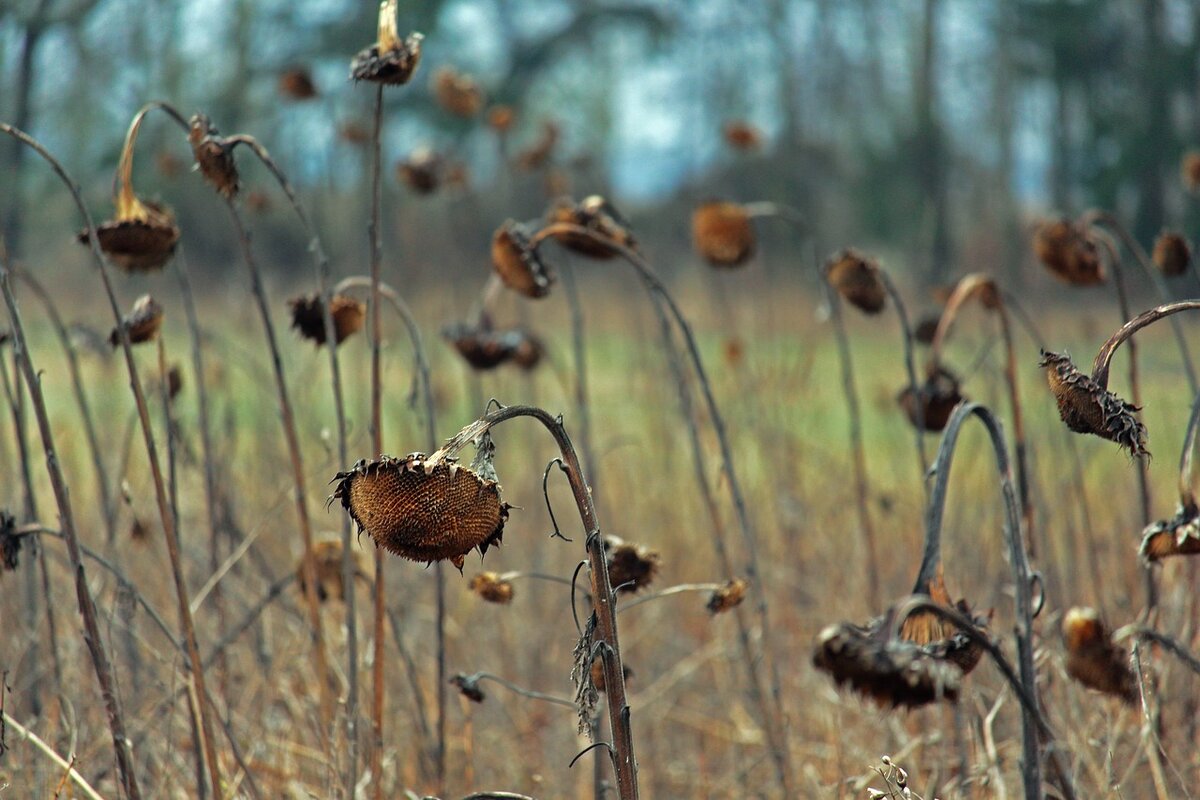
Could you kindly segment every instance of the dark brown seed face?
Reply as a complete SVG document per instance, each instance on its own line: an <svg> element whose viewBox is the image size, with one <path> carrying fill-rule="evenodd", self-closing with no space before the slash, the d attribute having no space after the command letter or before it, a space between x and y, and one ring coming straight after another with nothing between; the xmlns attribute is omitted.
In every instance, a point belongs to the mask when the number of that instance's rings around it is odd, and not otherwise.
<svg viewBox="0 0 1200 800"><path fill-rule="evenodd" d="M619 212L600 195L593 195L576 204L570 197L559 197L547 212L547 223L564 223L587 228L603 238L629 249L636 249L636 242ZM585 235L570 233L558 233L552 237L564 247L585 256L598 259L610 259L617 255L617 251L601 242Z"/></svg>
<svg viewBox="0 0 1200 800"><path fill-rule="evenodd" d="M914 329L914 338L916 342L926 345L930 345L934 338L940 319L940 315L932 314L924 317L919 320Z"/></svg>
<svg viewBox="0 0 1200 800"><path fill-rule="evenodd" d="M1150 562L1173 556L1200 554L1200 510L1191 505L1182 506L1173 518L1156 522L1146 527L1140 549L1142 558Z"/></svg>
<svg viewBox="0 0 1200 800"><path fill-rule="evenodd" d="M397 41L393 47L381 52L378 43L360 51L352 61L351 78L356 81L366 81L388 85L403 85L409 82L416 70L420 60L423 35L418 33L412 33L404 41Z"/></svg>
<svg viewBox="0 0 1200 800"><path fill-rule="evenodd" d="M233 155L232 147L221 138L206 116L202 114L196 114L191 117L188 139L193 151L193 155L202 175L216 190L219 194L228 199L233 197L239 192L239 177Z"/></svg>
<svg viewBox="0 0 1200 800"><path fill-rule="evenodd" d="M1090 286L1102 284L1106 278L1097 247L1076 224L1066 218L1044 223L1036 230L1033 243L1034 252L1040 261L1059 279L1076 286Z"/></svg>
<svg viewBox="0 0 1200 800"><path fill-rule="evenodd" d="M175 223L173 214L163 206L143 200L143 205L150 212L146 220L133 219L105 222L97 228L98 245L111 262L124 271L132 273L156 271L164 267L173 254L180 237L180 231ZM85 230L79 234L78 240L86 244L89 238Z"/></svg>
<svg viewBox="0 0 1200 800"><path fill-rule="evenodd" d="M503 579L498 573L485 571L474 575L469 583L469 589L485 601L498 604L509 604L512 600L514 593L514 588L511 581Z"/></svg>
<svg viewBox="0 0 1200 800"><path fill-rule="evenodd" d="M482 108L484 101L483 93L478 84L471 76L460 73L449 67L441 67L435 72L432 82L432 88L435 98L440 106L450 113L463 118L470 118L476 116Z"/></svg>
<svg viewBox="0 0 1200 800"><path fill-rule="evenodd" d="M868 315L879 313L885 306L887 295L878 267L874 260L869 258L852 248L848 248L833 256L825 266L827 280L843 299Z"/></svg>
<svg viewBox="0 0 1200 800"><path fill-rule="evenodd" d="M294 67L287 70L280 75L278 83L278 88L281 94L292 100L307 100L316 97L318 92L310 72L305 67Z"/></svg>
<svg viewBox="0 0 1200 800"><path fill-rule="evenodd" d="M656 552L639 545L626 542L614 536L605 536L604 543L611 586L618 592L633 593L649 585L657 574L661 563L661 556Z"/></svg>
<svg viewBox="0 0 1200 800"><path fill-rule="evenodd" d="M554 279L553 273L542 260L539 253L530 246L529 233L525 227L510 220L497 229L492 239L491 252L493 267L506 286L529 298L538 299L546 296Z"/></svg>
<svg viewBox="0 0 1200 800"><path fill-rule="evenodd" d="M157 335L162 325L164 317L164 310L159 303L148 294L140 297L135 303L130 313L122 319L121 326L126 329L131 344L138 344L152 341ZM109 343L115 348L120 342L120 333L115 327L109 336Z"/></svg>
<svg viewBox="0 0 1200 800"><path fill-rule="evenodd" d="M478 548L482 556L490 546L500 544L509 506L501 501L498 483L481 478L469 469L452 462L429 465L424 454L415 453L401 459L382 456L378 460L357 462L353 470L336 474L337 485L331 499L340 499L361 530L369 533L378 545L401 557L420 562L451 560L460 570L467 553Z"/></svg>
<svg viewBox="0 0 1200 800"><path fill-rule="evenodd" d="M943 431L955 407L964 400L957 377L947 369L938 367L926 380L923 386L919 404L915 394L910 387L905 387L898 396L897 401L912 425L917 426L919 418L924 421L923 429L930 432Z"/></svg>
<svg viewBox="0 0 1200 800"><path fill-rule="evenodd" d="M543 347L537 338L520 329L494 330L486 326L474 327L463 324L456 324L445 327L443 335L472 368L479 370L490 370L502 364L510 362L525 369L532 369L539 363L543 353Z"/></svg>
<svg viewBox="0 0 1200 800"><path fill-rule="evenodd" d="M1150 456L1146 446L1146 428L1135 415L1140 409L1102 388L1089 376L1079 371L1066 355L1043 351L1039 365L1045 369L1048 383L1056 399L1061 418L1071 431L1096 435L1117 443L1135 457Z"/></svg>
<svg viewBox="0 0 1200 800"><path fill-rule="evenodd" d="M1076 607L1068 611L1063 622L1063 637L1067 655L1066 668L1069 675L1084 686L1118 698L1131 705L1136 704L1139 698L1136 677L1130 667L1130 654L1112 642L1111 634L1094 609Z"/></svg>
<svg viewBox="0 0 1200 800"><path fill-rule="evenodd" d="M323 305L319 293L292 298L289 302L292 314L292 326L304 337L319 346L326 342L326 335ZM332 298L331 305L336 340L335 344L339 345L364 326L366 312L365 305L353 298L343 295L336 295Z"/></svg>
<svg viewBox="0 0 1200 800"><path fill-rule="evenodd" d="M714 267L727 268L739 267L746 263L755 252L756 238L752 221L743 207L734 203L716 201L703 204L692 213L692 235L694 247L699 254Z"/></svg>
<svg viewBox="0 0 1200 800"><path fill-rule="evenodd" d="M912 643L899 640L885 640L871 634L865 629L846 622L826 627L818 636L813 655L813 666L830 674L838 685L848 684L852 690L870 698L882 706L914 708L941 700L956 702L960 692L962 673L957 666L937 659Z"/></svg>
<svg viewBox="0 0 1200 800"><path fill-rule="evenodd" d="M1155 264L1163 274L1171 277L1180 275L1186 272L1191 262L1192 253L1190 244L1186 238L1179 234L1171 232L1163 232L1155 241L1152 257Z"/></svg>
<svg viewBox="0 0 1200 800"><path fill-rule="evenodd" d="M749 583L741 578L734 578L712 593L707 602L706 607L708 611L714 615L728 611L738 606L744 601Z"/></svg>
<svg viewBox="0 0 1200 800"><path fill-rule="evenodd" d="M461 695L473 702L479 703L485 702L486 696L479 685L478 678L474 676L470 676L460 673L450 678L449 683L459 689Z"/></svg>

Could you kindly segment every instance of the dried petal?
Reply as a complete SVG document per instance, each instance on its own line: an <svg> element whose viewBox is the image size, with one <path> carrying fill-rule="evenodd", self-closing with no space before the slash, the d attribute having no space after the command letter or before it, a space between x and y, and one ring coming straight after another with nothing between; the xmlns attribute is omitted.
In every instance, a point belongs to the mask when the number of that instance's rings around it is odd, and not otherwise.
<svg viewBox="0 0 1200 800"><path fill-rule="evenodd" d="M1188 504L1180 507L1175 516L1168 520L1161 520L1146 527L1144 531L1140 551L1142 558L1149 562L1172 556L1200 554L1200 512L1195 505Z"/></svg>

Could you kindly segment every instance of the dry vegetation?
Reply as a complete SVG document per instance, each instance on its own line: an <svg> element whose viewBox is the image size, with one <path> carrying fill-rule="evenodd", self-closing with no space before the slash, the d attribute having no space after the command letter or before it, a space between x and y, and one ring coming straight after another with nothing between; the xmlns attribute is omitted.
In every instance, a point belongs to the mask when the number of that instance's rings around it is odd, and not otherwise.
<svg viewBox="0 0 1200 800"><path fill-rule="evenodd" d="M369 275L324 250L294 187L258 140L154 102L134 117L119 166L113 218L78 235L94 255L64 287L41 285L38 254L0 254L6 308L0 597L0 797L705 797L1187 797L1198 779L1197 570L1200 537L1190 461L1200 410L1192 363L1197 300L1170 304L1167 278L1194 281L1187 240L1173 233L1146 253L1111 213L1045 222L1029 242L1044 267L1024 298L984 273L969 274L941 296L945 308L917 345L914 312L935 307L873 256L849 247L776 285L756 261L759 228L786 222L809 253L800 215L774 203L713 202L695 210L693 270L665 283L632 223L603 198L550 199L543 219L504 222L475 249L495 266L479 299L452 285L404 298L406 262L382 251L382 104L419 70L422 36L400 34L393 1L382 3L377 41L355 56L352 75L374 93L373 168ZM215 192L225 206L246 275L193 296L184 256L188 221L137 195L132 180L138 132L148 120L170 127L198 164L195 192ZM295 238L313 242L311 271L273 282L260 273L245 210L260 201L294 210ZM514 110L493 106L471 76L443 69L433 81L446 112L506 131ZM400 177L423 194L451 182L452 165L428 151L403 163ZM1086 310L1058 311L1035 301L1053 277L1080 287ZM558 136L550 126L513 168L541 170ZM732 121L724 130L732 148L760 147L754 127ZM300 68L278 87L298 99L313 89ZM41 148L6 124L0 132Z"/></svg>

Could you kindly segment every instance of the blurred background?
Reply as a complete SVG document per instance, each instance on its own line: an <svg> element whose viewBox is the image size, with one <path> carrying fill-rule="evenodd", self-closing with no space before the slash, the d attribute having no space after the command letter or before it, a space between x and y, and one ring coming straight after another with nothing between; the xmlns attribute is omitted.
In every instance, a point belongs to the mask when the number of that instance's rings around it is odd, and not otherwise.
<svg viewBox="0 0 1200 800"><path fill-rule="evenodd" d="M851 241L889 254L890 268L924 284L940 284L962 265L1020 280L1025 224L1033 213L1100 206L1122 214L1146 244L1164 224L1196 229L1200 205L1186 196L1178 176L1181 154L1200 145L1200 4L1183 0L766 0L754 3L721 1L428 0L401 4L400 28L426 34L423 62L411 86L386 93L385 154L394 225L384 226L421 266L481 275L487 234L503 217L533 217L556 193L606 193L630 216L643 239L685 245L687 210L705 196L784 202L812 220L821 254ZM312 204L336 260L362 265L366 259L364 165L372 92L348 81L348 59L374 38L376 3L296 0L6 0L0 8L0 116L44 139L82 182L101 217L127 121L150 98L168 99L185 112L206 111L223 133L251 132L273 151ZM135 175L139 193L171 202L185 225L193 268L225 270L235 251L218 215L200 213L215 199L190 190L188 154L172 130L151 124L140 139ZM67 207L44 170L22 168L29 154L7 141L0 144L3 222L7 240L57 252ZM391 166L427 145L444 159L453 180L427 196L399 185ZM438 102L434 79L443 67L471 76L483 101L454 113ZM261 235L276 267L303 256L298 238L275 230L289 220L264 208ZM499 136L488 115L498 104L513 109L512 127Z"/></svg>

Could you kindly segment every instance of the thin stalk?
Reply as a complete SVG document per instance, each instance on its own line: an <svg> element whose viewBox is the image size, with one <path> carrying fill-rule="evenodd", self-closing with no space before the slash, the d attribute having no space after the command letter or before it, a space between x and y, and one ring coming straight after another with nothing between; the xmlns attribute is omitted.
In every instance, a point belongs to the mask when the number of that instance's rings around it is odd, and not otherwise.
<svg viewBox="0 0 1200 800"><path fill-rule="evenodd" d="M321 737L323 744L327 742L329 730L333 715L333 703L329 683L329 668L325 651L322 622L317 594L317 573L314 559L312 527L308 511L306 481L298 432L264 285L250 242L249 234L244 225L237 207L229 200L225 200L250 278L271 360L281 418L288 449L293 476L295 505L304 548L305 595L310 625L312 629L316 676L319 684L319 701L322 726Z"/></svg>
<svg viewBox="0 0 1200 800"><path fill-rule="evenodd" d="M381 330L380 291L382 256L382 239L380 229L382 197L381 164L382 159L381 144L383 84L376 85L372 134L372 199L368 230L370 253L370 290L368 309L370 332L370 377L371 411L369 423L373 454L383 453L382 425ZM373 688L372 721L373 744L370 759L374 799L383 800L382 760L385 695L385 676L384 619L386 615L385 566L382 549L374 550L375 576L373 601L374 605Z"/></svg>
<svg viewBox="0 0 1200 800"><path fill-rule="evenodd" d="M467 681L476 682L486 680L496 683L514 693L524 697L543 701L573 709L575 708L575 704L572 700L523 688L503 678L487 672L479 672L469 676L465 676Z"/></svg>
<svg viewBox="0 0 1200 800"><path fill-rule="evenodd" d="M633 607L661 598L683 593L700 592L707 591L711 592L721 588L724 584L716 583L693 583L689 584L680 584L649 594L639 597L621 605L618 609L618 614Z"/></svg>
<svg viewBox="0 0 1200 800"><path fill-rule="evenodd" d="M994 311L999 320L1006 356L1004 375L1008 391L1013 430L1013 446L1016 465L1017 486L1027 544L1031 556L1036 556L1037 550L1034 523L1034 511L1030 490L1030 474L1027 455L1028 448L1017 377L1017 358L1011 323L1003 292L992 278L982 273L972 273L959 280L945 306L931 344L931 362L935 365L940 364L944 341L964 303L976 297L984 307Z"/></svg>
<svg viewBox="0 0 1200 800"><path fill-rule="evenodd" d="M403 628L397 616L392 609L388 609L387 616L392 632L392 637L405 672L413 697L417 723L420 730L420 741L425 744L433 742L434 738L430 725L420 678L420 672L410 649L404 640L402 633ZM423 746L417 749L423 774L428 774L429 769L430 747Z"/></svg>
<svg viewBox="0 0 1200 800"><path fill-rule="evenodd" d="M1042 730L1036 705L1036 673L1033 661L1033 607L1031 595L1032 576L1021 530L1021 519L1006 445L1001 425L988 409L977 403L964 402L956 408L946 428L937 460L934 467L938 477L931 496L927 528L928 539L926 552L918 584L930 568L931 554L940 539L941 517L957 439L962 425L970 414L978 417L987 430L994 453L1000 480L1005 512L1004 532L1014 584L1014 609L1020 683L1034 700L1030 703L1023 702L1022 728L1023 734L1022 775L1028 800L1041 799L1041 751L1038 744L1038 735ZM948 615L938 614L945 620Z"/></svg>
<svg viewBox="0 0 1200 800"><path fill-rule="evenodd" d="M45 453L47 470L59 511L60 521L65 534L75 583L77 602L84 626L84 638L104 701L120 779L123 789L132 800L140 800L141 795L137 782L133 758L109 658L104 646L94 602L87 585L79 541L76 531L68 487L61 469L38 374L31 361L20 316L12 290L10 267L6 253L0 253L0 289L3 293L12 329L14 353L26 379ZM0 128L44 157L64 179L78 200L77 190L59 164L39 145L20 131L0 122ZM88 217L89 232L94 240L95 231ZM86 210L80 201L79 206L86 216Z"/></svg>
<svg viewBox="0 0 1200 800"><path fill-rule="evenodd" d="M1180 505L1185 508L1197 506L1193 479L1194 471L1194 454L1197 436L1200 431L1200 392L1194 399L1185 434L1180 458L1179 479Z"/></svg>
<svg viewBox="0 0 1200 800"><path fill-rule="evenodd" d="M349 464L346 413L332 304L334 293L330 287L331 275L330 263L315 226L286 175L263 145L252 136L242 135L229 138L232 145L245 144L269 170L284 193L309 240L309 249L313 256L318 288L322 303L326 348L329 357L331 387L335 408L339 465ZM347 796L352 796L358 777L358 697L359 693L357 603L354 591L346 595L347 665L346 731L349 749L345 783ZM349 518L344 517L341 528L343 585L352 586L356 568L352 555L352 529Z"/></svg>
<svg viewBox="0 0 1200 800"><path fill-rule="evenodd" d="M52 296L29 271L16 267L13 272L16 278L25 284L37 297L43 306L59 340L67 362L68 371L92 461L106 527L107 541L111 544L115 536L116 508L110 490L110 482L101 451L90 406L83 382L76 350Z"/></svg>
<svg viewBox="0 0 1200 800"><path fill-rule="evenodd" d="M550 237L561 233L584 236L610 248L632 266L645 286L652 302L661 313L660 301L682 336L718 442L722 466L728 485L748 561L745 571L751 585L759 621L764 660L768 665L771 693L778 719L779 737L772 747L772 754L783 792L790 796L794 785L783 713L782 693L772 653L767 596L758 560L756 538L738 478L723 418L719 410L690 325L664 284L640 254L585 227L563 223L555 223L544 227L530 239L530 247L535 248ZM766 725L773 715L763 717Z"/></svg>
<svg viewBox="0 0 1200 800"><path fill-rule="evenodd" d="M592 587L593 607L602 646L597 648L604 672L609 721L613 740L612 750L618 793L621 800L635 800L638 796L637 765L634 753L630 710L626 697L613 589L610 582L599 523L579 458L561 421L542 409L525 406L509 406L495 410L463 429L427 459L427 464L435 465L454 455L470 442L475 441L493 427L513 418L525 416L533 418L544 426L554 439L560 451L564 468L585 532Z"/></svg>

